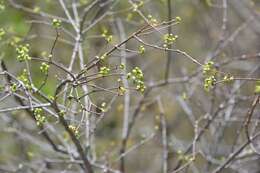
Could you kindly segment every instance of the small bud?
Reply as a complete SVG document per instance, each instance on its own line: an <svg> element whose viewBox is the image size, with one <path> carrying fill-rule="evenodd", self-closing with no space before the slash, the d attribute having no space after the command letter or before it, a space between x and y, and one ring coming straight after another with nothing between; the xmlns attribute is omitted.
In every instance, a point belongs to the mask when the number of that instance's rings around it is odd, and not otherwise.
<svg viewBox="0 0 260 173"><path fill-rule="evenodd" d="M52 22L52 26L56 29L60 28L61 26L61 20L57 19L53 19Z"/></svg>

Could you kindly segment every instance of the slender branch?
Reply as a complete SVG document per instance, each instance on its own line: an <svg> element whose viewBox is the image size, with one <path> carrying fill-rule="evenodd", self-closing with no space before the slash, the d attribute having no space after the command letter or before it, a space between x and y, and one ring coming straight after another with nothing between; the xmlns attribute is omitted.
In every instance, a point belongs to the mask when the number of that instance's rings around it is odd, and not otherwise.
<svg viewBox="0 0 260 173"><path fill-rule="evenodd" d="M251 120L252 117L255 109L257 105L258 104L259 104L260 99L260 95L256 95L254 100L252 104L250 109L248 111L246 116L246 120L244 124L245 128L246 136L247 136L247 140L250 141L251 139L249 131L249 127Z"/></svg>

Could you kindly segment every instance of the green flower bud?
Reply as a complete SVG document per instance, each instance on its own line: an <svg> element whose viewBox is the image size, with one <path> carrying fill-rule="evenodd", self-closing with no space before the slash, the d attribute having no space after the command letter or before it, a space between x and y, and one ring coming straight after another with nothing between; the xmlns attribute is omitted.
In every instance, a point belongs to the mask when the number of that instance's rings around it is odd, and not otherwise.
<svg viewBox="0 0 260 173"><path fill-rule="evenodd" d="M61 20L57 19L53 19L52 22L52 26L56 29L60 28L61 26Z"/></svg>

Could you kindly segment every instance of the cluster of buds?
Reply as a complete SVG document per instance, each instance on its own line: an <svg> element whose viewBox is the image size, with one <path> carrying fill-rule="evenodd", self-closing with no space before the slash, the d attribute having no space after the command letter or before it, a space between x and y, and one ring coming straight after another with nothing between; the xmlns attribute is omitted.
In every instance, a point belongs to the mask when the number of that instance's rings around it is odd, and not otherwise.
<svg viewBox="0 0 260 173"><path fill-rule="evenodd" d="M60 28L61 26L61 20L57 19L53 19L52 22L52 26L56 29Z"/></svg>
<svg viewBox="0 0 260 173"><path fill-rule="evenodd" d="M17 84L15 83L13 83L10 87L10 88L12 92L16 92L18 88Z"/></svg>
<svg viewBox="0 0 260 173"><path fill-rule="evenodd" d="M69 125L69 128L74 134L77 138L79 137L79 133L78 129L74 126L73 125Z"/></svg>
<svg viewBox="0 0 260 173"><path fill-rule="evenodd" d="M125 64L121 63L119 66L120 69L123 70L125 69Z"/></svg>
<svg viewBox="0 0 260 173"><path fill-rule="evenodd" d="M204 63L203 70L203 74L205 78L204 81L204 88L207 92L208 91L215 85L216 81L216 77L217 71L214 66L214 62L212 61L207 62L205 65Z"/></svg>
<svg viewBox="0 0 260 173"><path fill-rule="evenodd" d="M214 62L212 61L207 62L205 65L204 63L203 70L203 74L205 78L204 81L204 88L207 92L208 91L216 84L216 76L217 72L214 66Z"/></svg>
<svg viewBox="0 0 260 173"><path fill-rule="evenodd" d="M122 81L119 77L118 81L119 85L118 90L118 94L119 96L123 96L126 92L127 90L123 85Z"/></svg>
<svg viewBox="0 0 260 173"><path fill-rule="evenodd" d="M203 74L205 75L210 74L212 70L214 67L214 62L212 61L207 62L205 65L204 63L203 70Z"/></svg>
<svg viewBox="0 0 260 173"><path fill-rule="evenodd" d="M165 34L163 38L164 42L164 43L163 47L167 48L170 44L171 45L175 42L178 37L178 36L171 33L172 34Z"/></svg>
<svg viewBox="0 0 260 173"><path fill-rule="evenodd" d="M32 87L32 86L29 79L29 75L26 69L23 69L23 71L21 75L17 77L19 78L18 79L22 82L23 82L23 83L27 89L31 89Z"/></svg>
<svg viewBox="0 0 260 173"><path fill-rule="evenodd" d="M143 93L146 88L144 84L144 76L142 71L139 67L135 67L132 71L133 72L129 72L127 75L127 79L129 79L133 81L133 84L137 85L136 86L136 90L137 90Z"/></svg>
<svg viewBox="0 0 260 173"><path fill-rule="evenodd" d="M125 94L126 90L126 88L122 86L119 86L118 89L118 95L123 96Z"/></svg>
<svg viewBox="0 0 260 173"><path fill-rule="evenodd" d="M25 44L27 45L19 45L16 49L17 56L17 60L21 62L28 60L31 60L31 57L29 55L29 44Z"/></svg>
<svg viewBox="0 0 260 173"><path fill-rule="evenodd" d="M104 66L100 68L99 73L100 74L103 76L108 75L110 71L110 68L109 68L105 66Z"/></svg>
<svg viewBox="0 0 260 173"><path fill-rule="evenodd" d="M204 88L206 91L210 91L208 90L213 87L215 85L216 81L216 80L215 76L210 76L204 79Z"/></svg>
<svg viewBox="0 0 260 173"><path fill-rule="evenodd" d="M140 54L144 54L145 52L145 47L142 45L140 45L138 49L138 53Z"/></svg>
<svg viewBox="0 0 260 173"><path fill-rule="evenodd" d="M148 20L149 20L151 25L154 26L158 25L158 23L157 19L153 17L153 16L149 14L148 16Z"/></svg>
<svg viewBox="0 0 260 173"><path fill-rule="evenodd" d="M225 83L226 82L230 82L234 80L234 77L230 75L225 75L223 79Z"/></svg>
<svg viewBox="0 0 260 173"><path fill-rule="evenodd" d="M43 114L43 110L40 108L36 108L34 111L34 113L37 123L38 126L41 126L47 121L45 116Z"/></svg>
<svg viewBox="0 0 260 173"><path fill-rule="evenodd" d="M112 41L113 36L110 34L108 34L108 30L105 28L103 28L102 34L102 38L103 36L108 43Z"/></svg>
<svg viewBox="0 0 260 173"><path fill-rule="evenodd" d="M48 64L44 62L42 63L41 64L40 68L41 72L44 72L42 73L47 74L49 69L49 64Z"/></svg>
<svg viewBox="0 0 260 173"><path fill-rule="evenodd" d="M107 103L106 102L102 102L99 108L102 112L106 112L107 110Z"/></svg>
<svg viewBox="0 0 260 173"><path fill-rule="evenodd" d="M177 16L178 17L175 17L176 22L181 22L182 18L181 20L181 17Z"/></svg>

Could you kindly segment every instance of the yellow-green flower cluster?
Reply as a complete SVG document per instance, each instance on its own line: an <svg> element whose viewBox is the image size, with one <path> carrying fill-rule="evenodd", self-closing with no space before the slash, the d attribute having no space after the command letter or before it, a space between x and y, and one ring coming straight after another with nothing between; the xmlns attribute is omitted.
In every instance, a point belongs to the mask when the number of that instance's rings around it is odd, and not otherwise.
<svg viewBox="0 0 260 173"><path fill-rule="evenodd" d="M136 91L137 90L141 92L144 92L146 88L144 84L144 76L142 71L139 67L135 67L132 71L133 72L129 72L127 75L127 79L132 80L136 87Z"/></svg>
<svg viewBox="0 0 260 173"><path fill-rule="evenodd" d="M113 37L111 34L108 34L108 30L105 28L104 27L102 33L102 37L104 37L107 42L111 42Z"/></svg>
<svg viewBox="0 0 260 173"><path fill-rule="evenodd" d="M12 92L16 92L18 87L16 83L13 83L10 87L10 88Z"/></svg>
<svg viewBox="0 0 260 173"><path fill-rule="evenodd" d="M18 78L19 80L23 82L23 83L27 89L31 89L32 87L32 86L29 80L29 76L27 71L25 68L20 76L18 76Z"/></svg>
<svg viewBox="0 0 260 173"><path fill-rule="evenodd" d="M179 150L177 150L178 159L186 162L190 162L195 160L195 158L191 155L185 155L183 151Z"/></svg>
<svg viewBox="0 0 260 173"><path fill-rule="evenodd" d="M52 22L52 26L56 29L60 28L61 26L61 20L57 19L53 19Z"/></svg>
<svg viewBox="0 0 260 173"><path fill-rule="evenodd" d="M120 69L123 70L125 69L125 64L121 63L119 66Z"/></svg>
<svg viewBox="0 0 260 173"><path fill-rule="evenodd" d="M125 94L126 90L126 88L122 86L119 86L118 89L118 95L123 96Z"/></svg>
<svg viewBox="0 0 260 173"><path fill-rule="evenodd" d="M210 91L208 90L213 87L215 85L216 81L216 80L215 76L210 76L204 79L204 88L206 91Z"/></svg>
<svg viewBox="0 0 260 173"><path fill-rule="evenodd" d="M107 112L108 109L107 104L106 102L102 102L99 108L102 112Z"/></svg>
<svg viewBox="0 0 260 173"><path fill-rule="evenodd" d="M46 74L48 73L49 68L49 64L48 64L44 62L42 63L41 64L40 68L41 72L42 72Z"/></svg>
<svg viewBox="0 0 260 173"><path fill-rule="evenodd" d="M21 62L28 60L31 60L31 57L29 55L29 44L25 44L27 45L19 45L16 49L17 56L17 60Z"/></svg>
<svg viewBox="0 0 260 173"><path fill-rule="evenodd" d="M207 92L208 91L215 85L216 81L216 77L217 71L214 66L214 62L212 61L207 62L206 65L205 63L203 67L204 83L204 88Z"/></svg>
<svg viewBox="0 0 260 173"><path fill-rule="evenodd" d="M105 66L104 66L100 68L99 73L100 74L103 76L108 75L110 71L110 68L109 68Z"/></svg>
<svg viewBox="0 0 260 173"><path fill-rule="evenodd" d="M234 77L230 75L225 75L223 79L225 83L226 82L230 82L234 80Z"/></svg>
<svg viewBox="0 0 260 173"><path fill-rule="evenodd" d="M145 52L145 47L142 45L140 45L138 49L138 53L140 54L144 54Z"/></svg>
<svg viewBox="0 0 260 173"><path fill-rule="evenodd" d="M181 22L182 18L181 20L181 17L177 16L176 18L175 16L175 20L178 22Z"/></svg>
<svg viewBox="0 0 260 173"><path fill-rule="evenodd" d="M123 85L122 80L123 79L118 78L118 80L117 80L119 84L118 90L118 94L119 96L123 96L127 90Z"/></svg>
<svg viewBox="0 0 260 173"><path fill-rule="evenodd" d="M69 125L69 128L74 134L77 138L79 137L79 133L78 129L74 126L73 125Z"/></svg>
<svg viewBox="0 0 260 173"><path fill-rule="evenodd" d="M37 121L37 125L40 126L42 126L47 120L45 116L43 114L43 109L41 108L36 108L35 110L34 108L34 113L36 121Z"/></svg>
<svg viewBox="0 0 260 173"><path fill-rule="evenodd" d="M153 15L149 14L148 17L149 20L151 25L156 26L158 23L157 19L152 16Z"/></svg>
<svg viewBox="0 0 260 173"><path fill-rule="evenodd" d="M164 42L164 46L163 44L164 47L168 47L168 46L173 44L176 40L178 37L178 36L171 33L172 34L165 34L163 38Z"/></svg>
<svg viewBox="0 0 260 173"><path fill-rule="evenodd" d="M214 67L214 62L212 61L207 62L205 65L204 63L203 69L203 73L204 75L208 75L210 72L211 74L211 72Z"/></svg>

